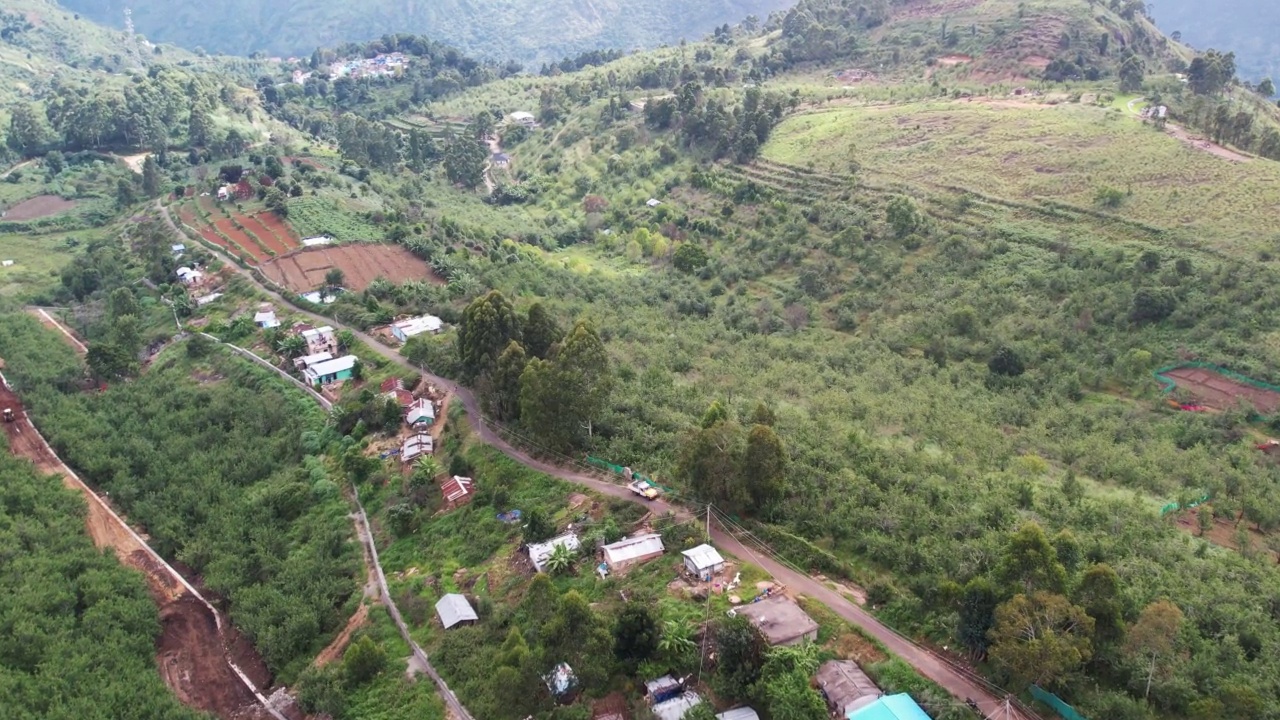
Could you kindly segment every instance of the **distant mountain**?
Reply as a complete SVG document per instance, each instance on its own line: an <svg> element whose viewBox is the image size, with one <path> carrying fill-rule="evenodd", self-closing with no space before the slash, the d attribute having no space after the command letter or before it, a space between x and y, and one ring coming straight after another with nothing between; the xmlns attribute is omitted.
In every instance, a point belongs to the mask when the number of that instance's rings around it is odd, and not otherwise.
<svg viewBox="0 0 1280 720"><path fill-rule="evenodd" d="M274 0L224 0L218 3L193 0L63 0L63 5L105 24L123 26L125 8L132 8L134 27L150 39L223 53L245 55L256 51L281 56L310 54L315 48L367 40L391 33L426 34L478 56L527 62L552 60L593 48L633 49L700 37L723 23L735 24L752 13L763 19L770 12L790 5L788 0L531 0Z"/></svg>
<svg viewBox="0 0 1280 720"><path fill-rule="evenodd" d="M1158 25L1168 34L1179 32L1182 40L1201 50L1209 48L1236 52L1240 77L1255 81L1267 77L1280 79L1280 3L1269 0L1160 0L1155 3L1154 14Z"/></svg>

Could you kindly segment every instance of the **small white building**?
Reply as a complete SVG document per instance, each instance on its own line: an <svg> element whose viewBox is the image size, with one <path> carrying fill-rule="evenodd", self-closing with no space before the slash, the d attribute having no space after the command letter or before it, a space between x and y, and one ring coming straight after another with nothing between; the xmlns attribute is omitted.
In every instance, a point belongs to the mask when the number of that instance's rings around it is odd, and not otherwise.
<svg viewBox="0 0 1280 720"><path fill-rule="evenodd" d="M451 593L443 596L436 604L437 613L445 630L449 629L455 626L466 624L472 624L478 620L478 615L463 595L455 593Z"/></svg>
<svg viewBox="0 0 1280 720"><path fill-rule="evenodd" d="M331 352L337 349L337 343L335 333L333 328L329 326L323 326L323 327L304 330L300 334L307 343L309 353L314 354L324 352Z"/></svg>
<svg viewBox="0 0 1280 720"><path fill-rule="evenodd" d="M276 317L275 312L269 310L257 312L254 317L254 323L263 329L267 329L281 326L280 322Z"/></svg>
<svg viewBox="0 0 1280 720"><path fill-rule="evenodd" d="M687 691L680 695L656 704L651 707L652 714L660 720L680 720L695 707L702 703L702 698L693 691Z"/></svg>
<svg viewBox="0 0 1280 720"><path fill-rule="evenodd" d="M323 305L332 304L336 299L335 295L322 293L321 291L314 291L300 295L303 299L314 304Z"/></svg>
<svg viewBox="0 0 1280 720"><path fill-rule="evenodd" d="M429 398L421 398L414 401L408 408L406 415L406 423L415 427L428 427L434 424L436 416L434 404Z"/></svg>
<svg viewBox="0 0 1280 720"><path fill-rule="evenodd" d="M301 243L304 247L313 247L333 244L334 240L332 237L324 236L315 236L315 237L302 238Z"/></svg>
<svg viewBox="0 0 1280 720"><path fill-rule="evenodd" d="M308 383L313 384L326 385L352 378L358 358L354 354L334 359L319 362L304 369L303 374Z"/></svg>
<svg viewBox="0 0 1280 720"><path fill-rule="evenodd" d="M204 306L210 304L223 296L223 293L215 292L195 299L195 301L197 306Z"/></svg>
<svg viewBox="0 0 1280 720"><path fill-rule="evenodd" d="M510 116L510 120L518 125L520 125L528 128L532 128L537 126L536 118L533 114L525 111L518 111L512 113Z"/></svg>
<svg viewBox="0 0 1280 720"><path fill-rule="evenodd" d="M655 208L661 205L662 203L661 201L655 198L650 198L646 203L647 206L651 208Z"/></svg>
<svg viewBox="0 0 1280 720"><path fill-rule="evenodd" d="M708 544L703 544L682 553L684 565L689 572L702 579L708 579L713 575L723 571L725 562L723 558L714 547Z"/></svg>
<svg viewBox="0 0 1280 720"><path fill-rule="evenodd" d="M437 334L443 330L443 322L440 318L430 315L424 315L393 322L390 327L392 334L402 343L406 342L409 338L426 333Z"/></svg>
<svg viewBox="0 0 1280 720"><path fill-rule="evenodd" d="M422 433L409 436L402 445L400 458L402 463L409 463L417 461L420 457L432 455L434 449L433 445L434 441L431 435Z"/></svg>
<svg viewBox="0 0 1280 720"><path fill-rule="evenodd" d="M615 571L662 555L664 551L664 547L660 534L643 534L601 547L605 561L609 568Z"/></svg>
<svg viewBox="0 0 1280 720"><path fill-rule="evenodd" d="M580 546L579 538L574 533L570 532L542 543L530 543L527 549L533 565L538 572L542 572L546 561L550 557L557 547L564 546L575 552L579 550Z"/></svg>
<svg viewBox="0 0 1280 720"><path fill-rule="evenodd" d="M333 359L333 355L328 352L320 352L299 357L294 360L295 367L302 370L322 362L328 361Z"/></svg>
<svg viewBox="0 0 1280 720"><path fill-rule="evenodd" d="M178 267L175 273L181 283L188 285L192 285L197 284L203 280L205 274L197 270L186 266Z"/></svg>
<svg viewBox="0 0 1280 720"><path fill-rule="evenodd" d="M716 720L759 720L759 715L751 707L743 707L734 709L715 715Z"/></svg>
<svg viewBox="0 0 1280 720"><path fill-rule="evenodd" d="M172 254L176 257L182 255L186 250L185 244L171 244L171 250Z"/></svg>

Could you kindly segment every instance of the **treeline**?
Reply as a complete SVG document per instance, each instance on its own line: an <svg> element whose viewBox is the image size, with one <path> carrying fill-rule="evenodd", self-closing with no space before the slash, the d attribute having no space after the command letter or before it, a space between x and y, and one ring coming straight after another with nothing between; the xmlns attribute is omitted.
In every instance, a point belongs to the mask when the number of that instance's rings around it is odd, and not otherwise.
<svg viewBox="0 0 1280 720"><path fill-rule="evenodd" d="M284 390L275 375L214 349L206 342L192 340L169 351L173 356L156 362L144 376L97 393L83 393L74 382L80 373L76 359L61 352L51 361L46 350L63 342L46 331L33 332L29 316L0 316L0 348L26 400L55 450L93 486L106 492L131 520L146 529L157 552L192 568L210 590L227 599L231 619L247 635L272 671L288 680L310 661L327 636L345 620L339 609L354 590L358 558L352 546L343 498L320 458L329 441L321 411L300 394ZM212 382L200 385L189 374L183 356L200 365Z"/></svg>
<svg viewBox="0 0 1280 720"><path fill-rule="evenodd" d="M645 121L649 127L659 130L677 128L686 146L707 148L715 159L731 157L738 162L746 162L753 158L767 140L773 128L782 118L787 110L795 106L798 99L763 93L757 86L748 88L740 106L731 107L707 93L699 82L687 82L680 86L674 98L655 101L646 104L644 111Z"/></svg>
<svg viewBox="0 0 1280 720"><path fill-rule="evenodd" d="M183 706L164 684L155 664L155 643L161 624L142 575L120 565L115 556L95 549L84 527L85 502L54 478L37 475L27 460L11 457L6 449L0 456L0 545L4 558L0 565L0 703L7 720L104 720L127 717L142 720L195 720L204 716Z"/></svg>

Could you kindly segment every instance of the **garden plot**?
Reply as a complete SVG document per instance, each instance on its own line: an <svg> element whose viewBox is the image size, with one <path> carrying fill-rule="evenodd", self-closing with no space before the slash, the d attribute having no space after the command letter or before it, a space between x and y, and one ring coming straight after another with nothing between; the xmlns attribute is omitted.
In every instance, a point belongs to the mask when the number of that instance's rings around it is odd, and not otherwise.
<svg viewBox="0 0 1280 720"><path fill-rule="evenodd" d="M381 277L395 283L411 280L424 280L436 283L444 282L427 263L400 246L377 244L351 244L309 248L276 258L262 265L261 270L272 281L295 292L302 293L312 291L324 285L326 274L335 269L342 270L345 288L361 292L375 279Z"/></svg>

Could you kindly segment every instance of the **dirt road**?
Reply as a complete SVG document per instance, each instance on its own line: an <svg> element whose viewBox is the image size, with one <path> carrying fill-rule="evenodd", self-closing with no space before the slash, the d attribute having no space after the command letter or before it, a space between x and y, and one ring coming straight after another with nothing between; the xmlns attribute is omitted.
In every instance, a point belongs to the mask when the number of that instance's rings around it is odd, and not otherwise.
<svg viewBox="0 0 1280 720"><path fill-rule="evenodd" d="M749 558L794 591L817 599L847 621L863 629L926 677L944 688L960 701L973 698L989 715L1004 718L1004 695L987 688L982 680L896 633L853 602L813 578L748 548L721 527L712 524L712 541L738 558ZM472 391L448 379L433 375L423 368L415 366L397 352L369 335L354 328L345 328L350 330L374 352L396 364L420 373L427 381L444 389L463 404L470 424L481 439L522 464L563 480L590 488L602 494L642 504L658 515L670 511L683 518L692 518L687 511L662 500L645 501L619 485L536 458L511 444L486 421ZM263 292L285 305L292 307L283 297L261 284L249 273L225 259L229 265L245 276ZM295 311L318 323L343 328L337 321L294 307ZM1006 716L1011 720L1034 720L1035 716L1013 708ZM160 208L177 236L186 237L173 223L166 209Z"/></svg>

